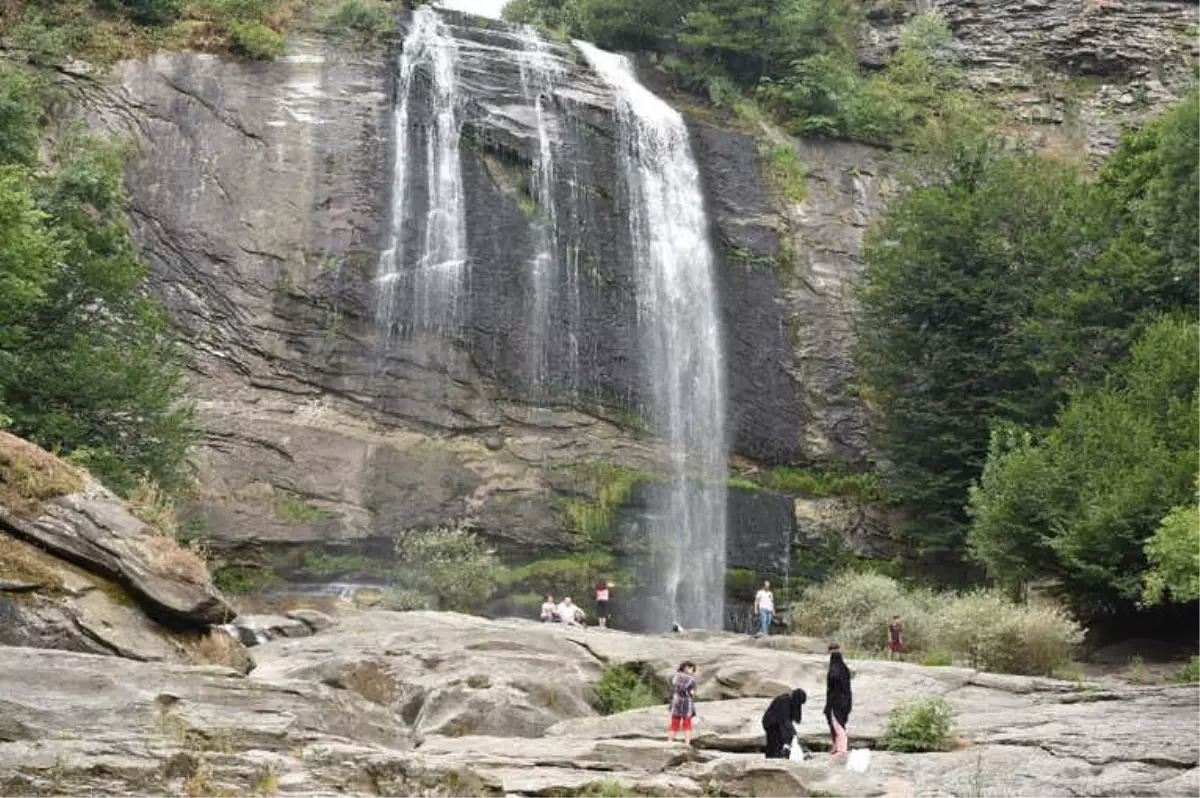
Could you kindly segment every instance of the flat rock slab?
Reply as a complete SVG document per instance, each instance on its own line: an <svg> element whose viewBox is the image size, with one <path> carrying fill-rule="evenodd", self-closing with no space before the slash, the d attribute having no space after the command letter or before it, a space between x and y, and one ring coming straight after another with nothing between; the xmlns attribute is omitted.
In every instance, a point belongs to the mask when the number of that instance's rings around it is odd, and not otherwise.
<svg viewBox="0 0 1200 798"><path fill-rule="evenodd" d="M733 689L719 675L737 672L742 685L769 685L774 673L819 673L823 657L751 645L735 637L715 636L702 640L592 632L442 613L379 612L351 616L316 636L272 640L255 649L261 666L248 677L217 667L198 668L16 647L0 648L0 770L0 786L10 793L146 795L192 791L249 793L260 792L269 773L279 794L526 795L625 792L662 794L920 796L967 795L1174 795L1198 793L1196 724L1200 695L1195 685L1116 689L883 662L851 662L858 687L849 730L867 744L894 703L936 693L957 708L961 750L929 754L874 752L866 774L853 773L821 752L802 762L763 759L760 718L769 696L700 700L694 746L667 742L665 705L600 717L587 700L604 662L666 663L685 656L701 662L709 696ZM816 698L799 728L811 748L827 739Z"/></svg>

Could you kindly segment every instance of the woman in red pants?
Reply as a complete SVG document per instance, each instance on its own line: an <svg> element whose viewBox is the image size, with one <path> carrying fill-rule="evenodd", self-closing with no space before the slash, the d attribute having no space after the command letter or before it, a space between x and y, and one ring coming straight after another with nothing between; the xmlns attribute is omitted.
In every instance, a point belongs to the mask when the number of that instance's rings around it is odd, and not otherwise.
<svg viewBox="0 0 1200 798"><path fill-rule="evenodd" d="M695 714L696 666L692 661L685 661L672 676L670 684L671 688L670 710L671 718L667 741L673 742L678 731L682 729L685 743L690 745L692 729L692 720Z"/></svg>

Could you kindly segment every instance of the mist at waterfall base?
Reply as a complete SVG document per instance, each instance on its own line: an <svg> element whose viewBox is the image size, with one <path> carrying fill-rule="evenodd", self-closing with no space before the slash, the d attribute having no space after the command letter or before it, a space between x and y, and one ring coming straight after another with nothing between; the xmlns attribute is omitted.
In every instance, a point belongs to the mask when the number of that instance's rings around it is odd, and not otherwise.
<svg viewBox="0 0 1200 798"><path fill-rule="evenodd" d="M638 627L719 628L723 625L727 508L724 362L716 301L709 225L688 131L680 114L640 84L627 58L575 42L591 70L613 96L617 173L612 193L622 195L635 292L640 414L658 437L661 449L660 474L645 490L646 501L634 524L623 529L623 553L638 575ZM435 9L422 5L413 12L398 60L394 117L395 146L390 237L378 267L377 322L385 339L428 335L465 346L459 334L472 312L472 271L481 272L492 264L473 261L463 194L463 158L475 157L462 146L464 106L459 77L461 43ZM537 249L526 265L524 398L536 404L548 398L551 372L555 373L555 401L575 401L574 386L592 381L579 361L576 320L580 317L577 255L567 243L580 206L560 214L553 188L569 180L570 164L563 163L562 134L571 123L572 103L556 93L559 66L533 31L522 29L511 34L519 41L521 98L537 131L525 166L537 212L529 218ZM552 329L565 332L572 355L549 362Z"/></svg>

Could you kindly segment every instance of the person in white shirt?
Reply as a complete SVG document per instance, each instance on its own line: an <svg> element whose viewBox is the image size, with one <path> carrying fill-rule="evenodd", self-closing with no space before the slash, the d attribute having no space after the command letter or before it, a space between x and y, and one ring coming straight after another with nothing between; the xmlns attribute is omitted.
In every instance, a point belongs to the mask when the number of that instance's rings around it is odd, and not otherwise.
<svg viewBox="0 0 1200 798"><path fill-rule="evenodd" d="M558 607L559 621L566 625L579 625L585 615L583 611L573 603L572 597L565 597L563 601Z"/></svg>
<svg viewBox="0 0 1200 798"><path fill-rule="evenodd" d="M541 606L540 613L540 620L543 622L552 622L558 620L558 609L552 594L547 594L544 601Z"/></svg>
<svg viewBox="0 0 1200 798"><path fill-rule="evenodd" d="M769 581L764 581L762 588L756 593L754 604L754 611L758 617L760 626L759 635L765 636L769 635L771 624L775 610L771 588Z"/></svg>

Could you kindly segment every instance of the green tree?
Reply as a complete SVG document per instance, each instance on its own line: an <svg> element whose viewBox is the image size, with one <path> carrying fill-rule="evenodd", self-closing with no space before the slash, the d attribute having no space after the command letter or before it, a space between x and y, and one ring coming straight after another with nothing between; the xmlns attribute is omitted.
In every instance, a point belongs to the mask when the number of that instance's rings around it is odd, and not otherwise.
<svg viewBox="0 0 1200 798"><path fill-rule="evenodd" d="M1009 584L1029 578L1052 578L1085 616L1127 607L1142 596L1147 568L1147 543L1168 518L1164 533L1149 550L1161 559L1172 581L1179 565L1171 558L1188 511L1167 515L1194 500L1200 447L1197 442L1200 431L1200 323L1177 315L1152 323L1106 385L1083 387L1074 393L1050 431L1041 439L1026 434L995 445L978 486L971 490L971 549L996 579Z"/></svg>
<svg viewBox="0 0 1200 798"><path fill-rule="evenodd" d="M963 511L969 483L978 476L986 458L990 423L1003 419L1036 424L1044 412L1044 386L1027 363L1026 341L1020 334L1021 318L1029 309L1035 276L1054 255L1055 242L1043 234L1059 212L1063 197L1076 190L1077 175L1034 156L1006 153L987 138L962 148L938 185L914 186L890 205L881 225L870 235L865 252L866 269L860 294L862 317L858 326L860 364L868 398L877 408L876 440L889 464L889 490L914 518L903 534L918 553L961 552L967 519Z"/></svg>
<svg viewBox="0 0 1200 798"><path fill-rule="evenodd" d="M52 153L52 168L33 171L27 163L33 156L28 146L10 147L0 168L0 411L15 433L84 464L115 490L129 492L145 477L171 490L187 482L182 462L192 438L190 409L182 403L182 387L173 338L164 313L143 291L146 269L131 241L126 218L127 202L122 185L125 152L113 142L69 133ZM38 141L37 117L17 103L0 112L0 142ZM33 97L37 87L30 75L5 67L0 70L0 97Z"/></svg>
<svg viewBox="0 0 1200 798"><path fill-rule="evenodd" d="M1158 604L1168 597L1175 603L1200 600L1200 506L1194 504L1176 507L1165 517L1155 533L1145 544L1146 557L1151 567L1144 575L1143 601L1148 604Z"/></svg>

